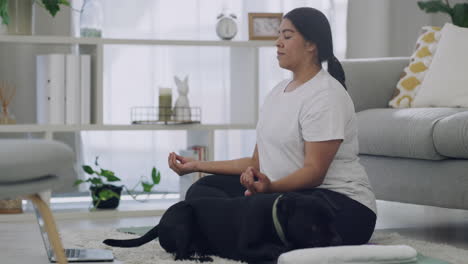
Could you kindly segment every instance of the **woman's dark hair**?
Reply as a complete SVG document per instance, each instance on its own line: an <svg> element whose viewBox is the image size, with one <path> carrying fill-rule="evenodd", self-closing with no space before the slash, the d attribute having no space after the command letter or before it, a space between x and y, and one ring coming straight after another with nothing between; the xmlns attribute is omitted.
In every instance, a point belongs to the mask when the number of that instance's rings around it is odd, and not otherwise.
<svg viewBox="0 0 468 264"><path fill-rule="evenodd" d="M301 34L305 40L316 44L318 51L318 58L320 62L327 61L329 73L343 85L346 90L345 79L345 74L340 62L338 60L334 55L332 37L330 25L325 15L319 10L309 7L302 7L291 10L283 17L291 21L291 22Z"/></svg>

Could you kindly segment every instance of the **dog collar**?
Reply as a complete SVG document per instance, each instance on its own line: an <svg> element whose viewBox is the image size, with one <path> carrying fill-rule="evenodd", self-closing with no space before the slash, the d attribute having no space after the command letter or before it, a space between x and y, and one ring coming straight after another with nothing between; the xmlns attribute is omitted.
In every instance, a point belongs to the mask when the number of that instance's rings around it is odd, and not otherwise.
<svg viewBox="0 0 468 264"><path fill-rule="evenodd" d="M276 198L273 205L272 212L273 221L276 232L280 239L286 247L287 246L289 245L288 241L287 241L283 230L278 218L277 213L277 204L279 200L282 196L282 193L280 196Z"/></svg>

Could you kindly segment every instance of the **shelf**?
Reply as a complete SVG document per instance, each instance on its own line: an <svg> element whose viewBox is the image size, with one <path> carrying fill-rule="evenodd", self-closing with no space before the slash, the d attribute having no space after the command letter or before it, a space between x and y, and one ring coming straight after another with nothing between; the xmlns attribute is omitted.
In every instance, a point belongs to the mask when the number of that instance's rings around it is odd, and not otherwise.
<svg viewBox="0 0 468 264"><path fill-rule="evenodd" d="M49 36L28 36L6 35L0 35L0 43L15 43L38 44L83 44L94 45L98 44L99 39L91 38L79 38L71 37Z"/></svg>
<svg viewBox="0 0 468 264"><path fill-rule="evenodd" d="M58 132L67 132L90 131L146 131L150 130L152 131L157 130L161 131L168 130L199 130L203 131L222 130L254 130L257 126L249 124L237 124L205 125L201 124L183 125L44 125L27 124L23 125L0 125L0 133L27 133Z"/></svg>
<svg viewBox="0 0 468 264"><path fill-rule="evenodd" d="M272 41L236 41L198 40L162 40L140 39L102 39L102 44L123 45L156 45L179 46L215 46L238 47L253 47L274 46L276 42Z"/></svg>
<svg viewBox="0 0 468 264"><path fill-rule="evenodd" d="M91 200L90 196L82 197L53 197L50 202L50 207L54 214L55 220L86 219L100 219L120 217L156 217L160 216L171 206L179 201L179 194L151 194L149 199L145 202L139 202L134 200L128 195L123 195L118 208L114 210L107 210L89 211ZM25 222L36 221L33 208L30 202L23 201L23 213L17 214L0 214L0 223L15 222Z"/></svg>
<svg viewBox="0 0 468 264"><path fill-rule="evenodd" d="M259 47L274 46L276 41L232 41L210 40L168 40L146 39L124 39L102 38L85 38L73 37L51 36L24 36L0 35L0 43L15 43L38 44L69 44L92 45L156 45L179 46L214 46L237 47Z"/></svg>

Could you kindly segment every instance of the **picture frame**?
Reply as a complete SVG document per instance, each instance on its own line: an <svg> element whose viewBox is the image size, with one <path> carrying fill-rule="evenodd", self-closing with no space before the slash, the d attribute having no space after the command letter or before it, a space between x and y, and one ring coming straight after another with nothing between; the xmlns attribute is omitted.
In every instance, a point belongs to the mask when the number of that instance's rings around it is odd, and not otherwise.
<svg viewBox="0 0 468 264"><path fill-rule="evenodd" d="M278 38L279 32L278 34L279 26L283 17L283 13L248 13L249 33L249 40L275 40Z"/></svg>

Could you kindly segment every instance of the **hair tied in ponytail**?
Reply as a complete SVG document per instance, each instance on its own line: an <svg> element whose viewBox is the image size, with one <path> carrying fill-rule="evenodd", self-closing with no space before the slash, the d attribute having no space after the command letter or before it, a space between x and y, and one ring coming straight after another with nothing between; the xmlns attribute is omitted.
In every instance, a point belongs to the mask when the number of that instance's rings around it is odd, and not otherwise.
<svg viewBox="0 0 468 264"><path fill-rule="evenodd" d="M332 54L327 61L328 63L328 72L343 85L344 88L347 89L346 87L345 80L345 74L341 64L337 58Z"/></svg>

